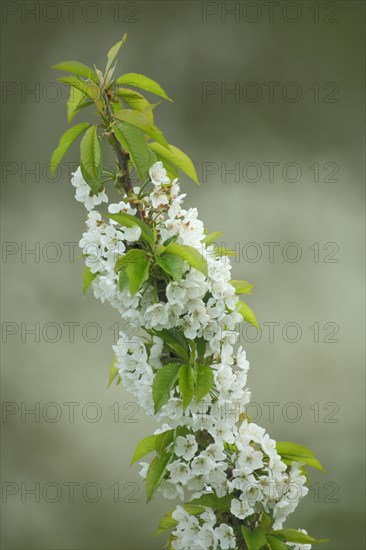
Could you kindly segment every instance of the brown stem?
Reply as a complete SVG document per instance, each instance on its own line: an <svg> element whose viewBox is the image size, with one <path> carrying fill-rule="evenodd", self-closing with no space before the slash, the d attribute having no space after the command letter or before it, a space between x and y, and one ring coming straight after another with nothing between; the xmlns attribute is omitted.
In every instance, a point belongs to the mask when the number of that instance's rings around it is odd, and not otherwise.
<svg viewBox="0 0 366 550"><path fill-rule="evenodd" d="M108 138L115 152L120 170L118 177L118 182L120 189L122 186L128 196L133 190L130 174L128 169L129 153L123 150L120 144L112 131L108 133ZM106 92L102 92L106 103L108 116L111 121L113 118L113 113L110 104L109 98ZM137 209L136 216L142 220L142 213Z"/></svg>

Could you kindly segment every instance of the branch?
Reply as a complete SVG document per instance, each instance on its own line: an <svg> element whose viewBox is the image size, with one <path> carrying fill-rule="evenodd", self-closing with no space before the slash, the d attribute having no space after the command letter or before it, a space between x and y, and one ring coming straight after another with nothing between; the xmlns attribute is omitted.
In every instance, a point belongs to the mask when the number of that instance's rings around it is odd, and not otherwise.
<svg viewBox="0 0 366 550"><path fill-rule="evenodd" d="M108 132L108 138L115 152L117 159L118 165L120 169L120 173L118 176L118 181L119 185L123 187L127 195L134 191L133 190L130 174L128 168L129 155L128 152L124 151L115 136L113 132ZM110 101L108 96L106 92L102 92L106 103L108 116L111 121L113 118L113 113L110 105ZM136 216L142 220L142 216L141 212L137 209Z"/></svg>

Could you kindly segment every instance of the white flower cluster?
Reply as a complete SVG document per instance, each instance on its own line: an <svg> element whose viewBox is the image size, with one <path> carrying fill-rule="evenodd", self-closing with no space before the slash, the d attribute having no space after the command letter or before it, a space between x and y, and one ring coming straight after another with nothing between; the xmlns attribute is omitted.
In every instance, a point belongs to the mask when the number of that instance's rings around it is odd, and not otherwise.
<svg viewBox="0 0 366 550"><path fill-rule="evenodd" d="M224 523L216 526L217 521L215 513L210 509L206 509L206 511L198 516L190 515L185 509L178 505L172 516L178 523L173 535L175 539L172 546L178 550L193 549L200 549L205 550L209 548L221 550L236 549L236 541L232 527Z"/></svg>
<svg viewBox="0 0 366 550"><path fill-rule="evenodd" d="M154 219L159 245L171 239L178 244L188 245L198 250L207 262L207 276L185 262L181 282L171 280L162 293L146 281L135 295L131 296L129 289L120 290L115 264L141 237L140 227L125 228L112 220L106 222L93 206L108 200L104 192L91 197L87 192L79 169L73 176L77 200L81 200L89 211L87 229L80 242L86 264L96 276L92 283L95 297L110 303L134 329L125 333L121 332L119 341L114 347L117 367L127 390L132 393L149 416L154 414L152 387L156 374L167 361L163 338L155 334L166 329L184 334L185 338L203 343L204 351L201 360L213 370L215 388L198 403L194 399L184 412L179 389L172 387L169 399L156 416L162 427L156 433L183 426L186 432L175 439L173 456L168 466L165 478L159 489L166 498L192 499L212 494L230 499L230 513L239 521L251 516L251 522L259 522L263 510L272 516L275 529L280 529L287 516L295 509L299 501L308 491L300 464L295 463L289 468L277 453L275 443L262 428L245 418L244 407L250 402L250 393L246 386L249 365L242 347L234 351L238 336L237 325L244 319L237 310L238 298L231 283L231 266L228 257L217 255L213 246L203 244L205 237L204 228L195 208L183 209L178 180L170 181L162 164L158 162L149 170L154 189L140 198L146 219ZM205 513L196 518L178 506L173 517L179 522L173 534L172 547L178 549L204 548L209 549L237 548L233 529L224 522L220 522L213 511L206 507ZM136 210L125 198L121 203L109 205L109 212L135 214ZM142 463L141 476L146 476L148 464ZM307 545L294 547L306 550Z"/></svg>
<svg viewBox="0 0 366 550"><path fill-rule="evenodd" d="M90 186L87 184L82 175L81 169L79 166L75 173L73 173L71 181L72 185L76 188L76 192L75 197L78 202L82 202L88 211L92 210L95 206L99 205L103 202L108 202L108 198L105 192L103 191L97 194L92 194L91 191Z"/></svg>

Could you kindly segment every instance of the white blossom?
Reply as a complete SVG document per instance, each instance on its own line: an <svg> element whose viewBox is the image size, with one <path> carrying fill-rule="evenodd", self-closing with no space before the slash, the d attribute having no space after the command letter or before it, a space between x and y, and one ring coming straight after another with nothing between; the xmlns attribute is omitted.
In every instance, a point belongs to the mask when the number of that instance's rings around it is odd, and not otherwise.
<svg viewBox="0 0 366 550"><path fill-rule="evenodd" d="M75 187L76 191L75 197L77 201L83 203L87 210L92 210L95 206L99 205L103 202L108 202L108 198L104 190L96 194L92 194L92 191L90 187L84 179L81 172L81 168L79 166L76 171L72 175L71 183Z"/></svg>
<svg viewBox="0 0 366 550"><path fill-rule="evenodd" d="M249 365L245 350L240 345L235 353L239 336L238 324L244 320L237 310L238 297L231 282L231 265L228 257L215 255L213 247L202 244L205 234L196 208L183 209L179 181L170 182L162 162L156 162L148 172L154 189L144 197L145 216L153 215L157 223L155 227L158 247L171 237L176 243L195 247L207 261L208 275L201 273L184 260L181 281L170 279L163 292L147 281L133 297L128 288L121 290L114 264L133 247L144 247L141 230L137 224L128 228L111 219L104 219L93 207L109 200L104 191L94 196L82 176L80 168L73 174L72 182L76 190L76 199L84 203L88 211L87 228L79 243L87 266L95 277L91 284L95 297L117 309L122 319L122 325L131 327L121 331L119 339L113 348L116 356L115 364L125 386L149 416L154 414L153 386L158 372L169 362L182 361L177 347L167 348L160 331L175 331L191 341L198 339L204 344L204 352L197 362L212 370L214 386L199 403L194 398L185 411L177 382L169 389L165 403L155 416L159 424L156 435L178 428L186 430L176 436L168 451L172 454L158 490L167 499L191 500L206 495L231 496L230 513L241 521L254 514L261 514L263 510L273 513L273 529L279 529L308 491L300 462L288 467L276 450L276 442L257 424L240 418L250 400L250 392L246 385ZM198 549L213 550L237 548L234 532L230 524L218 523L214 509L207 507L200 515L194 516L178 505L172 515L177 524L173 532L172 548L184 550ZM125 196L120 202L109 204L109 214L127 213L134 216L136 211ZM141 462L140 476L146 479L149 463ZM308 550L309 545L289 545L295 550Z"/></svg>

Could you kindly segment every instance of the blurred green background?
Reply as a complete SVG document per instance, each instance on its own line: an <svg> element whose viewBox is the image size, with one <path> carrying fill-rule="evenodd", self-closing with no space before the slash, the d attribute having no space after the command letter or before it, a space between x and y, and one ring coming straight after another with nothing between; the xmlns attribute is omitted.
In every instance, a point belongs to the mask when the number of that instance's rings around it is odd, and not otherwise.
<svg viewBox="0 0 366 550"><path fill-rule="evenodd" d="M84 212L69 183L69 164L78 159L76 145L67 156L57 181L52 181L47 168L52 151L66 126L66 87L54 84L57 74L49 68L60 60L75 59L104 68L106 50L127 31L129 36L118 66L118 72L142 72L159 81L175 102L160 105L156 119L170 141L192 156L202 182L201 188L182 177L187 205L197 207L209 230L223 230L223 242L241 252L233 268L234 278L244 278L255 284L254 294L248 299L263 327L261 336L252 329L243 334L251 365L249 383L255 403L250 415L277 439L297 441L310 446L327 469L327 474L312 473L312 491L288 522L289 527L305 527L315 536L331 538L323 550L360 550L364 548L363 406L364 295L363 166L364 144L364 2L154 2L27 2L2 2L3 71L2 196L3 285L2 294L3 347L2 548L7 550L86 549L152 550L162 548L166 541L151 536L161 517L174 504L159 498L147 506L137 467L128 467L136 443L156 427L121 386L106 389L118 319L116 312L89 296L84 300L81 293L82 263L74 246L84 229ZM85 111L74 122L85 119Z"/></svg>

